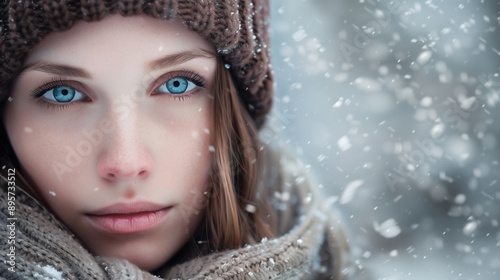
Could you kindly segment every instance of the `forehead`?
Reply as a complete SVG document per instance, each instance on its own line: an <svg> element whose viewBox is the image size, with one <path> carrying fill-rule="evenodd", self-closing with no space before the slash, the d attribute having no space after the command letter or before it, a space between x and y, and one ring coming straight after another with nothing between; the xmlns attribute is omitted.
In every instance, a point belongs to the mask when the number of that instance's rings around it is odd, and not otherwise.
<svg viewBox="0 0 500 280"><path fill-rule="evenodd" d="M68 31L51 33L34 48L25 61L25 65L41 60L47 60L69 64L86 65L96 61L126 61L133 64L146 60L151 60L166 54L180 52L193 49L201 49L209 51L213 49L210 43L195 32L190 30L180 22L156 19L146 16L137 16L125 17L118 15L106 16L102 21L90 22L79 21Z"/></svg>

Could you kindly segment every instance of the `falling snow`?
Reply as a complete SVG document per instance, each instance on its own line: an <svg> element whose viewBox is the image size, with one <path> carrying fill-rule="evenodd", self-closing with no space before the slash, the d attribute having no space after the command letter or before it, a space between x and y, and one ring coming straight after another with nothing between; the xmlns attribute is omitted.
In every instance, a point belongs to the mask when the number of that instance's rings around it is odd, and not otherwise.
<svg viewBox="0 0 500 280"><path fill-rule="evenodd" d="M340 204L346 204L350 202L354 197L357 189L363 184L363 180L356 180L347 184L347 185L341 196L340 200Z"/></svg>
<svg viewBox="0 0 500 280"><path fill-rule="evenodd" d="M463 233L466 235L470 235L474 233L476 230L478 226L478 223L475 221L471 221L466 224L463 229Z"/></svg>
<svg viewBox="0 0 500 280"><path fill-rule="evenodd" d="M292 36L295 41L297 42L301 41L307 37L307 36L306 32L302 29L300 29L294 33L293 34Z"/></svg>
<svg viewBox="0 0 500 280"><path fill-rule="evenodd" d="M400 228L395 220L391 218L387 220L380 224L376 223L378 222L373 222L373 226L376 232L377 232L382 236L386 238L393 238L397 236L401 233L401 229Z"/></svg>
<svg viewBox="0 0 500 280"><path fill-rule="evenodd" d="M249 204L247 204L245 208L246 211L252 213L254 213L256 210L256 206Z"/></svg>
<svg viewBox="0 0 500 280"><path fill-rule="evenodd" d="M499 280L500 260L498 253L500 246L500 151L499 146L500 94L500 26L498 1L308 1L272 3L273 69L276 83L273 111L266 122L285 136L284 140L291 150L304 161L321 186L318 190L325 194L325 205L337 210L346 222L356 265L367 269L374 279L462 279ZM280 192L275 199L284 198Z"/></svg>
<svg viewBox="0 0 500 280"><path fill-rule="evenodd" d="M338 147L343 151L345 151L351 148L352 146L352 145L348 137L346 136L342 136L337 142Z"/></svg>

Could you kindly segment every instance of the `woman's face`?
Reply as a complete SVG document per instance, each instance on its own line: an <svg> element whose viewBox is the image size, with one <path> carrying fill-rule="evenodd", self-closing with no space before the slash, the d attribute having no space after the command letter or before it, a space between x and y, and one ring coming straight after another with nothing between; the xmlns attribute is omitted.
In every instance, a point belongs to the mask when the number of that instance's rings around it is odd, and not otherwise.
<svg viewBox="0 0 500 280"><path fill-rule="evenodd" d="M146 270L153 270L169 259L185 244L202 219L213 149L210 142L211 96L216 66L216 58L210 44L178 22L162 21L147 17L109 16L102 21L89 23L79 22L70 31L49 34L28 56L24 70L15 82L10 101L6 107L4 120L8 135L19 161L55 214L84 242L91 252L97 255L124 258Z"/></svg>

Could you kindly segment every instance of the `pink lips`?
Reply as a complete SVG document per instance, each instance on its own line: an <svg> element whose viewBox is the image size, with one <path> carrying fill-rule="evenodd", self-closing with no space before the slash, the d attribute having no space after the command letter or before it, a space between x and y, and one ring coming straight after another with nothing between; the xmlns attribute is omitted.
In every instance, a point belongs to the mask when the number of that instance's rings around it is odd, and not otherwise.
<svg viewBox="0 0 500 280"><path fill-rule="evenodd" d="M115 204L92 212L87 214L91 221L97 225L101 229L109 233L116 234L128 234L148 231L149 230L157 226L169 211L171 207L156 204L147 202L138 202L130 204L122 203Z"/></svg>

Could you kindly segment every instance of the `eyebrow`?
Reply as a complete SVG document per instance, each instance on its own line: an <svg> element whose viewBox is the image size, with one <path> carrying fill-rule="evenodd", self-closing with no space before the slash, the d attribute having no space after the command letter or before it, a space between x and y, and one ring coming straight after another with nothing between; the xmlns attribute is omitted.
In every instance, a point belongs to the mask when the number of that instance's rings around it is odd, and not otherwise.
<svg viewBox="0 0 500 280"><path fill-rule="evenodd" d="M185 51L168 55L159 59L153 61L148 64L148 68L151 70L156 70L183 63L190 60L198 58L207 58L212 59L216 57L215 53L206 50L200 49Z"/></svg>
<svg viewBox="0 0 500 280"><path fill-rule="evenodd" d="M92 79L92 75L84 69L62 64L57 64L44 61L27 64L22 68L21 73L28 71L38 71L63 76L71 76ZM182 63L197 58L209 58L211 59L216 57L215 53L201 49L186 51L169 55L153 61L148 64L148 69L155 70Z"/></svg>
<svg viewBox="0 0 500 280"><path fill-rule="evenodd" d="M71 76L85 78L90 78L92 77L89 72L81 68L60 64L58 64L42 61L41 62L37 62L29 64L22 68L21 73L28 71L39 71L62 76Z"/></svg>

